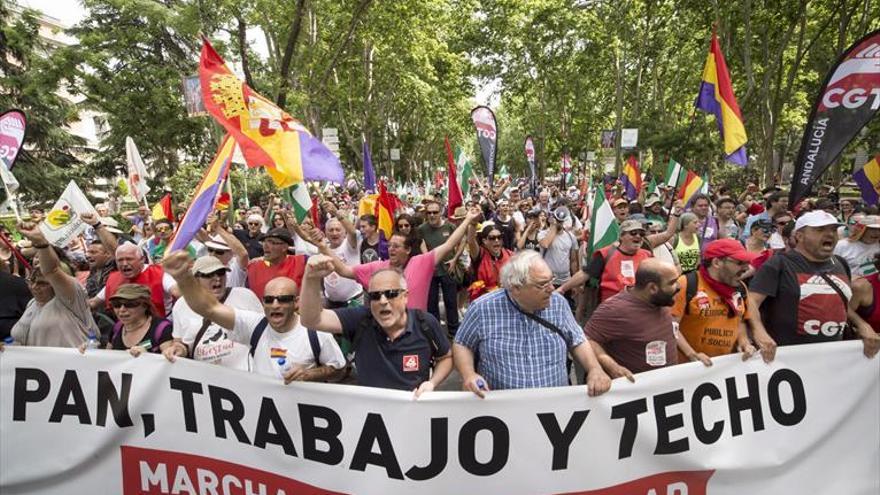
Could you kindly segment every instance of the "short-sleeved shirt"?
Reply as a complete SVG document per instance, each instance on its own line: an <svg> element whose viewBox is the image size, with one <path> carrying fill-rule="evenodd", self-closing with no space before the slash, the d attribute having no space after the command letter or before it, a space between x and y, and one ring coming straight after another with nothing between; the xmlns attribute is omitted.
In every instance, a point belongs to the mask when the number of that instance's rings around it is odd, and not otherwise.
<svg viewBox="0 0 880 495"><path fill-rule="evenodd" d="M673 330L673 321L668 307L658 307L640 299L625 290L603 302L594 312L584 328L588 338L602 345L606 352L619 364L634 373L638 373L676 364L678 360L677 346Z"/></svg>
<svg viewBox="0 0 880 495"><path fill-rule="evenodd" d="M553 281L554 285L560 285L567 281L571 276L571 252L578 250L578 244L573 234L566 230L562 230L557 233L549 247L543 250L543 258L547 263L553 274ZM539 242L549 235L550 229L540 231L537 238Z"/></svg>
<svg viewBox="0 0 880 495"><path fill-rule="evenodd" d="M834 288L827 283L820 273L825 273L840 290L847 299L851 299L850 275L849 268L842 258L834 257L821 263L811 262L795 250L771 256L755 274L749 285L750 291L767 296L760 309L763 323L768 332L778 345L791 345L841 340L847 317L847 306Z"/></svg>
<svg viewBox="0 0 880 495"><path fill-rule="evenodd" d="M432 369L432 361L449 353L450 345L447 337L436 318L421 310L421 318L425 325L421 330L415 325L421 325L417 310L408 310L406 329L402 334L392 341L376 323L368 307L334 309L342 326L343 335L353 343L354 359L359 384L365 386L404 390L413 390L430 377Z"/></svg>
<svg viewBox="0 0 880 495"><path fill-rule="evenodd" d="M716 291L706 283L701 273L695 272L697 287L693 298L687 302L687 276L681 276L678 281L681 288L675 298L675 303L671 310L672 316L680 318L679 331L695 351L704 353L711 357L723 355L731 353L735 347L740 324L745 319L749 317L747 298L743 298L739 292L734 293L734 304L738 310L731 316L730 308ZM683 354L679 353L679 362L688 361Z"/></svg>
<svg viewBox="0 0 880 495"><path fill-rule="evenodd" d="M880 253L880 243L866 244L859 241L854 241L847 239L842 239L835 245L834 254L840 256L846 260L854 277L866 276L877 272L874 263L874 258L875 254Z"/></svg>
<svg viewBox="0 0 880 495"><path fill-rule="evenodd" d="M334 272L324 278L324 285L325 295L329 301L341 303L346 302L362 293L363 289L357 281L345 278ZM360 264L360 255L356 246L351 246L347 238L336 248L332 248L334 253L345 265L353 267Z"/></svg>
<svg viewBox="0 0 880 495"><path fill-rule="evenodd" d="M250 369L254 373L279 379L283 377L283 372L277 361L282 358L292 365L304 366L308 369L324 364L340 370L346 363L340 348L331 334L324 332L317 332L320 346L319 362L315 362L314 355L309 341L307 329L297 322L293 329L279 333L268 324L256 346ZM264 313L244 310L235 310L235 322L230 338L235 341L249 346L252 333L265 317Z"/></svg>
<svg viewBox="0 0 880 495"><path fill-rule="evenodd" d="M76 347L85 341L90 331L96 331L97 327L95 323L88 304L88 299L84 288L77 284L72 298L65 298L58 291L51 300L44 304L37 303L36 299L31 299L21 317L11 330L11 334L15 341L23 345L32 346L55 347Z"/></svg>
<svg viewBox="0 0 880 495"><path fill-rule="evenodd" d="M434 250L429 252L410 258L403 271L407 282L408 292L408 309L416 309L427 310L427 300L432 278L434 274L435 262ZM356 279L366 291L371 275L377 271L390 266L390 261L382 260L356 266L352 268Z"/></svg>
<svg viewBox="0 0 880 495"><path fill-rule="evenodd" d="M584 335L574 318L567 302L562 295L553 292L548 308L537 311L536 315L554 324L562 332L562 336L520 312L505 288L480 297L471 304L455 336L455 342L469 348L479 356L476 366L477 372L485 378L492 389L517 389L565 386L569 384L566 364L567 350L585 342Z"/></svg>
<svg viewBox="0 0 880 495"><path fill-rule="evenodd" d="M248 370L248 343L236 342L229 337L230 329L225 329L216 323L210 322L198 343L192 351L193 359L244 371ZM195 340L203 326L205 319L193 311L183 297L175 303L171 316L173 323L173 337L180 338L191 350ZM237 310L246 310L256 312L264 311L262 305L254 293L248 289L241 287L232 287L224 302L227 306Z"/></svg>
<svg viewBox="0 0 880 495"><path fill-rule="evenodd" d="M261 241L259 239L260 236L250 238L249 231L245 230L235 229L232 234L244 245L248 253L248 256L252 259L258 258L263 256L264 252Z"/></svg>
<svg viewBox="0 0 880 495"><path fill-rule="evenodd" d="M247 269L248 277L248 287L256 294L258 298L262 299L265 291L265 287L272 279L280 277L287 277L292 279L296 282L297 287L301 287L305 266L305 255L287 255L282 262L274 265L270 265L262 258L255 259L250 262ZM302 259L298 263L297 259L298 257Z"/></svg>
<svg viewBox="0 0 880 495"><path fill-rule="evenodd" d="M133 347L142 347L149 352L159 352L160 345L166 342L173 340L173 326L170 321L164 318L156 317L152 317L149 329L135 346L127 346L123 341L123 336L124 330L121 330L112 336L111 344L111 348L115 350L127 350ZM159 327L163 322L166 322L161 330Z"/></svg>
<svg viewBox="0 0 880 495"><path fill-rule="evenodd" d="M426 222L421 224L418 228L419 233L423 238L428 249L431 250L445 243L455 230L455 226L447 222L442 223L440 227L434 227ZM434 275L439 277L447 273L445 262L452 258L451 251L438 265L435 269Z"/></svg>

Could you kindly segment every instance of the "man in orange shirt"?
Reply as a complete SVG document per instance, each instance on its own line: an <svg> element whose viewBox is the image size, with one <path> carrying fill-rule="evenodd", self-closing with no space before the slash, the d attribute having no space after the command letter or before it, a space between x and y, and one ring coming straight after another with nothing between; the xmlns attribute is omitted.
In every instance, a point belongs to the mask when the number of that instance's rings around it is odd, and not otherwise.
<svg viewBox="0 0 880 495"><path fill-rule="evenodd" d="M750 357L755 351L748 338L745 321L750 318L750 311L756 310L747 306L747 289L740 279L748 269L750 261L756 257L757 253L749 252L735 239L721 239L709 243L704 250L701 264L697 270L681 276L678 281L682 289L676 296L671 312L674 319L679 324L677 339L679 351L679 362L700 361L711 367L711 357L742 351L744 360Z"/></svg>
<svg viewBox="0 0 880 495"><path fill-rule="evenodd" d="M264 253L262 257L251 260L247 267L248 281L248 286L261 300L267 283L276 277L287 277L293 280L298 289L301 285L307 258L304 254L293 255L288 253L288 248L293 246L294 242L289 232L282 228L275 228L260 237Z"/></svg>

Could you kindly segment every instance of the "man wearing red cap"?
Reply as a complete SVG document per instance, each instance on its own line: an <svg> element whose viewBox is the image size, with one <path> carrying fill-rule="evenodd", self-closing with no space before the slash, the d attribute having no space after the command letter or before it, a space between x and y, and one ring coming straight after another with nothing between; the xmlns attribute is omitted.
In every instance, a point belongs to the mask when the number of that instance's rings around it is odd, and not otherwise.
<svg viewBox="0 0 880 495"><path fill-rule="evenodd" d="M756 351L748 339L745 321L751 316L747 301L747 291L740 278L748 271L751 261L759 254L747 251L737 240L727 238L711 242L706 246L699 269L681 276L678 281L682 289L676 296L671 312L675 321L679 323L677 339L679 352L679 362L699 360L707 366L711 365L711 357L728 354L735 351L743 352L746 359Z"/></svg>

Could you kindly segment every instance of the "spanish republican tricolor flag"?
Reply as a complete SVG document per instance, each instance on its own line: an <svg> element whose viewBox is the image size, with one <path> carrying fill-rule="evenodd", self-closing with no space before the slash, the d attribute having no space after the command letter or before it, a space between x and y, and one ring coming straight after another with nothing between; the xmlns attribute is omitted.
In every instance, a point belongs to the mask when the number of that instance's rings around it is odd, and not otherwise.
<svg viewBox="0 0 880 495"><path fill-rule="evenodd" d="M704 178L689 170L681 172L684 176L683 180L679 181L680 187L678 195L685 205L688 205L695 194L699 193L708 194L708 182Z"/></svg>
<svg viewBox="0 0 880 495"><path fill-rule="evenodd" d="M745 146L747 139L742 116L734 94L725 60L722 53L715 33L713 32L710 48L702 76L701 86L696 102L696 107L705 112L714 114L720 132L724 142L724 150L727 161L743 166L747 165L747 158Z"/></svg>
<svg viewBox="0 0 880 495"><path fill-rule="evenodd" d="M170 243L171 247L167 252L186 248L195 235L203 226L207 217L214 209L216 203L221 194L221 187L229 172L235 145L235 141L227 134L223 140L214 159L208 167L191 200L190 205L183 217Z"/></svg>
<svg viewBox="0 0 880 495"><path fill-rule="evenodd" d="M858 184L861 191L861 195L867 205L877 205L880 201L880 154L879 154L864 165L863 168L853 174L854 181Z"/></svg>
<svg viewBox="0 0 880 495"><path fill-rule="evenodd" d="M208 41L204 39L201 53L199 74L205 108L234 139L238 144L249 167L265 167L278 188L286 188L306 180L324 180L343 184L344 173L338 158L306 129L302 124L270 101L255 92L233 74Z"/></svg>
<svg viewBox="0 0 880 495"><path fill-rule="evenodd" d="M631 154L625 163L622 171L621 180L624 187L627 198L631 201L637 199L642 188L642 179L636 156Z"/></svg>

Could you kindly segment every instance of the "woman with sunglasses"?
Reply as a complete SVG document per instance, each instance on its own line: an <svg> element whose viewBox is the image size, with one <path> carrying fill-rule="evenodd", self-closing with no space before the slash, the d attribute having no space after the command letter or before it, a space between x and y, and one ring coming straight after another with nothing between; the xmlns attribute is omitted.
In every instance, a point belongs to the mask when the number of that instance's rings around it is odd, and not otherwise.
<svg viewBox="0 0 880 495"><path fill-rule="evenodd" d="M475 273L475 281L468 287L470 302L485 294L500 288L500 270L508 261L513 253L503 246L503 234L497 226L489 222L474 237L473 230L469 230L468 249L473 261L472 265Z"/></svg>
<svg viewBox="0 0 880 495"><path fill-rule="evenodd" d="M161 353L173 345L173 331L171 322L159 316L151 300L151 292L147 286L139 284L122 284L116 291L110 299L110 304L118 320L114 326L112 335L108 344L108 349L117 350L128 350L135 357L144 352Z"/></svg>
<svg viewBox="0 0 880 495"><path fill-rule="evenodd" d="M63 252L50 244L37 225L31 222L23 222L18 224L18 229L31 243L36 252L35 266L27 280L29 289L33 295L22 316L11 330L11 335L18 344L32 346L65 347L76 347L88 339L89 333L94 333L97 327L88 305L88 297L84 288L73 276L73 272L64 257Z"/></svg>

